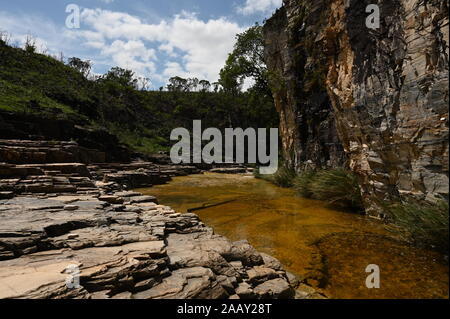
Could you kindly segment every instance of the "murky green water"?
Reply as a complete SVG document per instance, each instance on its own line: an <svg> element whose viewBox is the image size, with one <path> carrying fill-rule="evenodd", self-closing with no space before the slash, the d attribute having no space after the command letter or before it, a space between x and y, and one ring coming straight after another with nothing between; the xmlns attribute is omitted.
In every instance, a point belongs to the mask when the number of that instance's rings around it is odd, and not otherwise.
<svg viewBox="0 0 450 319"><path fill-rule="evenodd" d="M292 190L279 188L267 182L249 176L209 174L175 178L171 183L138 191L157 196L162 204L170 206L181 212L206 205L224 204L196 211L204 223L214 228L216 232L234 241L246 239L258 250L272 255L280 260L286 269L308 280L309 284L316 286L330 298L448 298L448 267L442 261L442 255L409 247L397 239L383 223L361 216L328 208L323 202L300 198ZM381 272L381 289L368 289L365 284L368 274L364 271L369 264L379 265Z"/></svg>

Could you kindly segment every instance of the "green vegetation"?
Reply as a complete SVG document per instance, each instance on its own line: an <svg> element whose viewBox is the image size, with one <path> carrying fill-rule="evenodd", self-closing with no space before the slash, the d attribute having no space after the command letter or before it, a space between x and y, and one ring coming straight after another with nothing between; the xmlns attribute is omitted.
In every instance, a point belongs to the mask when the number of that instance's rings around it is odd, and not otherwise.
<svg viewBox="0 0 450 319"><path fill-rule="evenodd" d="M260 175L257 171L254 175L258 178L264 179L282 187L293 187L298 193L302 197L315 199L325 201L333 205L353 210L359 212L363 212L364 210L362 202L361 193L356 176L348 170L341 168L315 171L311 170L303 172L299 174L291 169L281 166L277 173L270 175Z"/></svg>
<svg viewBox="0 0 450 319"><path fill-rule="evenodd" d="M233 51L229 56L224 67L220 73L220 78L219 82L226 92L233 93L239 92L245 80L250 78L254 80L254 84L252 90L265 95L272 100L272 92L269 86L269 73L266 65L264 61L264 46L263 27L257 24L241 34L236 35L236 43Z"/></svg>
<svg viewBox="0 0 450 319"><path fill-rule="evenodd" d="M325 201L335 205L340 206L358 211L363 211L363 207L360 188L356 176L348 170L341 168L336 169L322 170L315 172L309 171L298 176L294 181L294 188L303 196Z"/></svg>
<svg viewBox="0 0 450 319"><path fill-rule="evenodd" d="M294 179L296 178L296 174L295 171L283 165L282 165L275 174L269 175L264 175L260 174L258 169L256 169L254 174L256 178L262 179L270 182L280 187L286 188L290 188L293 187L294 183Z"/></svg>
<svg viewBox="0 0 450 319"><path fill-rule="evenodd" d="M314 194L312 193L311 188L312 180L313 182L315 175L316 177L316 172L312 170L307 170L296 176L295 181L293 181L293 185L294 185L296 190L300 196L307 198L312 198Z"/></svg>
<svg viewBox="0 0 450 319"><path fill-rule="evenodd" d="M148 90L149 79L137 77L132 71L116 67L101 76L90 75L92 65L90 61L84 61L75 57L68 59L67 64L60 59L38 53L32 39L28 40L24 49L9 46L6 33L0 33L0 110L11 112L33 114L43 118L51 118L66 119L87 128L104 128L118 137L120 141L136 151L150 153L171 148L170 133L176 127L191 128L193 119L201 119L203 126L223 129L227 127L243 127L266 128L278 126L278 117L270 94L263 92L256 85L244 92L239 88L233 92L225 90L220 83L212 83L194 78L188 79L177 77L170 79L167 87L154 91Z"/></svg>
<svg viewBox="0 0 450 319"><path fill-rule="evenodd" d="M356 176L348 170L342 168L323 170L310 170L297 174L291 169L281 166L276 174L270 175L262 175L255 169L255 177L266 180L280 187L293 188L303 197L325 201L333 205L360 213L364 212L360 188ZM403 202L397 202L384 205L386 214L395 227L395 231L399 233L404 239L419 247L436 250L442 253L448 253L449 245L449 206L447 201L439 200L433 203L423 200L415 200L411 199Z"/></svg>
<svg viewBox="0 0 450 319"><path fill-rule="evenodd" d="M448 254L449 246L449 206L447 201L443 200L439 200L434 203L423 201L419 202L411 199L407 201L394 203L387 206L386 210L392 218L394 223L400 227L399 231L410 241L417 246L425 248L430 248Z"/></svg>

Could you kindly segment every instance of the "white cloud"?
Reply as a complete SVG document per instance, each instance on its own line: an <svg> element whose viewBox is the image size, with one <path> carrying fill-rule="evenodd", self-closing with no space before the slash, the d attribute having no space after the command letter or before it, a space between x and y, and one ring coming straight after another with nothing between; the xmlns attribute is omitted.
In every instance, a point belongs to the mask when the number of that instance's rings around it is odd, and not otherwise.
<svg viewBox="0 0 450 319"><path fill-rule="evenodd" d="M27 37L32 37L35 41L38 50L42 51L46 49L51 53L54 54L58 53L57 49L62 42L60 38L61 30L51 23L47 22L42 18L37 16L19 15L14 16L9 14L10 13L0 11L0 30L5 31L11 34L11 40L15 45L22 46L25 44ZM36 25L39 25L39 33L36 33Z"/></svg>
<svg viewBox="0 0 450 319"><path fill-rule="evenodd" d="M141 41L132 40L127 42L120 40L115 40L111 45L104 48L101 53L111 57L115 65L127 69L133 70L137 75L145 77L155 72L156 68L154 62L151 60L156 60L155 50L146 48L145 44Z"/></svg>
<svg viewBox="0 0 450 319"><path fill-rule="evenodd" d="M164 53L173 58L177 56L174 50L178 50L182 56L182 66L177 62L170 62L165 64L164 76L173 75L196 77L213 81L217 81L219 71L223 66L228 54L232 50L235 40L235 35L244 30L239 25L224 18L205 21L198 19L194 14L184 12L169 20L163 20L156 24L148 24L138 18L125 13L98 9L85 9L82 13L82 23L91 29L87 32L80 32L79 36L83 37L88 44L98 47L100 38L104 41L103 53L112 55L114 61L126 60L131 65L142 67L141 62L132 63L133 59L138 57L148 62L151 57L142 55L146 52L143 48L144 44L156 46L160 53ZM110 48L114 43L118 44L131 43L140 43L140 49L137 54L130 56L131 51L122 52ZM107 45L108 41L114 41L112 45ZM175 71L180 72L175 75Z"/></svg>
<svg viewBox="0 0 450 319"><path fill-rule="evenodd" d="M256 13L269 13L276 9L277 8L281 7L282 3L282 0L246 0L245 4L241 7L238 7L237 11L242 14L244 15L248 15Z"/></svg>
<svg viewBox="0 0 450 319"><path fill-rule="evenodd" d="M115 1L113 0L99 0L104 3L109 4Z"/></svg>
<svg viewBox="0 0 450 319"><path fill-rule="evenodd" d="M195 77L213 82L218 80L220 69L224 66L228 53L232 52L236 34L242 32L245 28L225 18L210 19L205 21L198 18L195 14L183 12L171 18L162 19L155 23L150 23L126 13L99 9L83 9L81 13L81 29L68 29L63 25L57 25L42 17L31 15L24 15L20 16L0 11L0 30L6 30L13 33L15 40L23 40L30 30L34 30L39 42L52 50L52 55L62 51L69 55L92 60L94 64L94 71L98 72L114 66L132 69L140 76L144 76L160 82L165 82L172 76Z"/></svg>
<svg viewBox="0 0 450 319"><path fill-rule="evenodd" d="M175 76L179 76L185 78L189 77L190 76L188 72L184 69L183 68L179 63L175 62L167 62L165 66L165 69L163 73L163 76L168 79Z"/></svg>

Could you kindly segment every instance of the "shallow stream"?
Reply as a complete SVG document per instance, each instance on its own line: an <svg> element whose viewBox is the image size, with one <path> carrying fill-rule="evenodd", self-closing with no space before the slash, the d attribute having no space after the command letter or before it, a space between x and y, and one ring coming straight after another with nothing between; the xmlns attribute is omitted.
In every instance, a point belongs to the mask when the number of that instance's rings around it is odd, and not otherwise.
<svg viewBox="0 0 450 319"><path fill-rule="evenodd" d="M382 222L347 212L332 209L323 202L298 197L294 190L279 188L265 181L242 175L208 174L174 178L169 184L138 190L144 193L157 196L161 204L170 206L181 213L193 208L205 224L214 228L216 232L234 241L246 239L258 250L269 254L279 259L287 270L306 280L330 298L448 298L448 267L439 254L411 247L403 242ZM367 289L366 284L366 267L371 264L379 265L381 284L380 289Z"/></svg>

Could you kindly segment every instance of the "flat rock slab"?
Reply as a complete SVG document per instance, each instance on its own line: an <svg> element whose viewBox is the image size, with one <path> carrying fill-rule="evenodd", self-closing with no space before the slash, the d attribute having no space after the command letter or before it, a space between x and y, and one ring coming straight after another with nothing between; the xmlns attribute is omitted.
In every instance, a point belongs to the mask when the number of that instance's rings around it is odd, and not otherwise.
<svg viewBox="0 0 450 319"><path fill-rule="evenodd" d="M91 177L91 175L85 164L77 163L56 163L54 164L34 164L18 165L14 166L18 169L38 169L52 171L58 171L63 174L72 174L70 173L76 174L81 177Z"/></svg>
<svg viewBox="0 0 450 319"><path fill-rule="evenodd" d="M287 281L280 278L267 281L261 284L254 289L254 291L260 298L265 299L289 299L294 298L295 294L295 290L291 287Z"/></svg>
<svg viewBox="0 0 450 319"><path fill-rule="evenodd" d="M135 243L116 247L88 248L75 252L68 250L58 250L33 254L8 261L2 262L0 269L0 298L27 298L31 296L38 298L47 298L48 291L45 287L54 287L54 291L67 291L66 281L68 277L67 270L69 266L77 266L80 270L81 284L95 286L97 278L101 278L107 287L108 278L114 282L124 274L130 275L137 274L142 270L139 265L143 266L152 261L151 255L157 254L164 256L165 242L155 241L153 242Z"/></svg>
<svg viewBox="0 0 450 319"><path fill-rule="evenodd" d="M210 269L202 267L193 267L173 271L171 276L163 280L162 283L150 289L133 295L133 299L191 299L200 298L205 299L218 298L228 295L223 288L215 283L216 276L214 274Z"/></svg>
<svg viewBox="0 0 450 319"><path fill-rule="evenodd" d="M157 198L153 196L133 196L135 197L131 197L130 202L131 204L142 203L154 203L158 204Z"/></svg>
<svg viewBox="0 0 450 319"><path fill-rule="evenodd" d="M133 197L142 196L142 194L137 192L129 191L125 191L123 192L119 192L115 193L116 196L123 197Z"/></svg>
<svg viewBox="0 0 450 319"><path fill-rule="evenodd" d="M75 211L79 209L81 207L74 205L66 205L65 207L64 205L64 210L69 211Z"/></svg>
<svg viewBox="0 0 450 319"><path fill-rule="evenodd" d="M104 195L97 198L101 201L103 201L112 204L122 204L124 201L124 199L118 196L114 195Z"/></svg>

